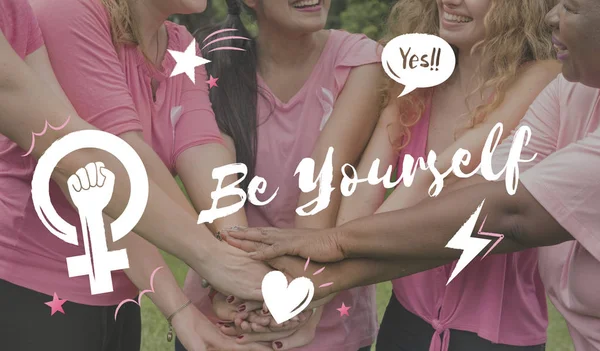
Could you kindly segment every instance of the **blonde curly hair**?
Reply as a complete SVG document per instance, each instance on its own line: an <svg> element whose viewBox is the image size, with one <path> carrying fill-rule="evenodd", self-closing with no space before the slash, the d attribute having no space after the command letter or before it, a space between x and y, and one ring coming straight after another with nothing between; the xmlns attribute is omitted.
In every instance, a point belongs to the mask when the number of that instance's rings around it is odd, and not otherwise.
<svg viewBox="0 0 600 351"><path fill-rule="evenodd" d="M515 80L519 67L526 62L555 58L551 40L551 28L544 23L545 16L555 5L557 0L491 0L491 6L484 20L485 30L485 37L473 47L472 52L477 52L481 58L477 71L478 87L467 98L478 93L483 97L484 92L491 88L494 94L491 100L476 107L470 114L467 129L471 128L484 121L488 113L495 109L503 102L507 90ZM436 0L399 0L393 7L387 22L386 34L380 42L384 45L397 36L410 33L424 33L437 35L439 31L439 14ZM410 139L410 127L417 123L425 109L425 104L433 89L419 89L395 101L399 114L398 124L400 129L401 143L397 140L391 140L397 149L405 147ZM403 88L390 79L386 81L383 91L385 105L391 103Z"/></svg>
<svg viewBox="0 0 600 351"><path fill-rule="evenodd" d="M138 25L136 24L130 8L129 0L101 0L109 15L110 25L113 44L117 47L124 44L135 45L140 45L140 35Z"/></svg>

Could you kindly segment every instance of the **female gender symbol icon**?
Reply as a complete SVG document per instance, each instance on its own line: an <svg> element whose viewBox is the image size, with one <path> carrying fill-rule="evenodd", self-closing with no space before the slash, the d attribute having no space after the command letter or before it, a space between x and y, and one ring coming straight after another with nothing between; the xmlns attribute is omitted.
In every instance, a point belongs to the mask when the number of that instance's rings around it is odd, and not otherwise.
<svg viewBox="0 0 600 351"><path fill-rule="evenodd" d="M58 215L50 200L49 189L49 181L53 172L59 161L71 152L86 148L96 148L112 154L124 165L130 180L130 196L129 201L122 215L111 224L112 239L117 242L134 228L143 214L147 203L149 190L148 177L143 163L133 148L122 139L112 134L95 130L86 130L72 133L53 143L38 161L32 180L32 200L38 216L47 229L61 240L74 245L78 245L77 232L76 227L68 223ZM126 250L109 252L107 248L102 214L103 206L93 206L98 200L105 201L104 206L109 202L114 184L114 175L99 163L87 165L69 179L69 190L80 215L85 251L85 255L66 258L70 278L89 274L92 294L99 294L113 291L111 275L111 271L129 268ZM90 238L92 243L93 269L90 254ZM82 179L86 171L90 179ZM90 233L88 238L88 228Z"/></svg>

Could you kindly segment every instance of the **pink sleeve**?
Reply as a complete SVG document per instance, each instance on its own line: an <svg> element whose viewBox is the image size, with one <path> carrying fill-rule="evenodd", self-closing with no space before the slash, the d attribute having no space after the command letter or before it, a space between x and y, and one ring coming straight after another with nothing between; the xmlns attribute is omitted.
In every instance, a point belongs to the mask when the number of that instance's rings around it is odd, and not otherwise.
<svg viewBox="0 0 600 351"><path fill-rule="evenodd" d="M29 25L29 31L28 42L26 50L26 56L34 52L44 45L44 42L39 24L35 16L31 7L27 1L23 0L26 4L26 15L28 19Z"/></svg>
<svg viewBox="0 0 600 351"><path fill-rule="evenodd" d="M11 45L20 57L24 58L44 45L42 35L37 20L29 3L27 0L0 0L0 28Z"/></svg>
<svg viewBox="0 0 600 351"><path fill-rule="evenodd" d="M339 32L344 38L337 54L335 65L335 71L336 89L341 92L349 76L352 69L359 66L381 62L381 51L378 43L370 39L366 35L360 34L349 34L345 32Z"/></svg>
<svg viewBox="0 0 600 351"><path fill-rule="evenodd" d="M521 174L540 162L546 157L556 150L556 145L559 133L560 121L560 88L562 75L554 79L537 97L529 108L525 116L521 121L519 125L503 143L497 147L492 158L492 168L495 173L499 173L506 164L512 145L515 132L519 128L523 126L528 126L531 130L531 141L523 148L520 159L524 160L528 160L537 155L532 162L518 164ZM502 182L505 177L501 177ZM481 169L479 173L481 176Z"/></svg>
<svg viewBox="0 0 600 351"><path fill-rule="evenodd" d="M207 78L207 73L204 65L196 68L195 85L191 80L186 77L184 79L181 102L182 106L182 112L181 116L174 125L175 141L173 160L176 161L180 154L190 148L211 143L223 143L209 97L208 86L206 82ZM183 47L187 47L192 40L192 35L182 35L183 38L189 37ZM198 56L201 56L200 51L197 47ZM217 86L212 89L218 89Z"/></svg>
<svg viewBox="0 0 600 351"><path fill-rule="evenodd" d="M131 131L138 131L142 130L126 80L124 69L119 59L115 48L112 43L107 13L98 0L65 0L61 1L31 0L46 42L52 66L60 84L79 115L97 128L116 135Z"/></svg>
<svg viewBox="0 0 600 351"><path fill-rule="evenodd" d="M549 156L522 176L521 180L523 184L542 206L593 256L600 262L600 216L598 212L600 208L600 128L593 133L589 134L586 138L571 144Z"/></svg>

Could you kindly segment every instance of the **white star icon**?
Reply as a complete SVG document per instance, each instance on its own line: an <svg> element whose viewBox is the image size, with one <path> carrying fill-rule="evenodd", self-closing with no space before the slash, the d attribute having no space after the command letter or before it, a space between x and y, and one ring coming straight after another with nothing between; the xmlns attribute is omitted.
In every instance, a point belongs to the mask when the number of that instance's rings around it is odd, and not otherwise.
<svg viewBox="0 0 600 351"><path fill-rule="evenodd" d="M184 72L192 81L195 85L195 68L208 63L212 62L196 55L196 41L194 38L193 40L186 50L183 52L168 50L169 52L177 62L175 67L170 77L176 76Z"/></svg>

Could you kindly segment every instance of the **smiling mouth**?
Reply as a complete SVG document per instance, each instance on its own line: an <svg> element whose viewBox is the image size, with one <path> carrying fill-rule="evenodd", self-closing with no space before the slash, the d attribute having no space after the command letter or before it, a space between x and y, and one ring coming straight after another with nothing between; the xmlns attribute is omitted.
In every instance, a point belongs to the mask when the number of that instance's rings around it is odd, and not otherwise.
<svg viewBox="0 0 600 351"><path fill-rule="evenodd" d="M473 21L473 18L451 14L447 12L443 11L443 17L446 21L456 23L468 23Z"/></svg>
<svg viewBox="0 0 600 351"><path fill-rule="evenodd" d="M554 37L552 37L552 40L553 46L559 56L563 56L568 53L568 48L562 43L557 39Z"/></svg>
<svg viewBox="0 0 600 351"><path fill-rule="evenodd" d="M293 6L293 7L297 9L304 9L316 7L321 4L321 0L299 0L301 1L297 1L291 5Z"/></svg>

